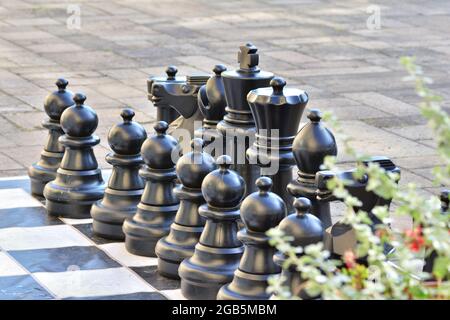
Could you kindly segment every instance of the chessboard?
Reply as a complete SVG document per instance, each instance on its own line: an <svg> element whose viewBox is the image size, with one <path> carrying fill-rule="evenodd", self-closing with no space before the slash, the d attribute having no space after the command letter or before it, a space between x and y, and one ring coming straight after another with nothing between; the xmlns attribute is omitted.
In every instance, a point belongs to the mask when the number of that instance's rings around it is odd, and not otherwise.
<svg viewBox="0 0 450 320"><path fill-rule="evenodd" d="M43 199L36 198L31 195L28 177L0 178L0 300L49 300L53 299L138 300L151 300L184 299L181 293L179 281L165 278L157 273L157 258L141 257L128 253L123 242L110 241L94 236L92 230L92 219L69 219L52 217L47 215Z"/></svg>

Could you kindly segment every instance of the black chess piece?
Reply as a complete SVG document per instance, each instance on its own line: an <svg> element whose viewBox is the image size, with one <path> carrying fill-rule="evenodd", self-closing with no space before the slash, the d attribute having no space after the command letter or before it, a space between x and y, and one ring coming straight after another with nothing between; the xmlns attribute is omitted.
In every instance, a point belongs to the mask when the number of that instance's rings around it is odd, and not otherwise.
<svg viewBox="0 0 450 320"><path fill-rule="evenodd" d="M126 219L123 225L123 231L125 235L125 242L126 248L130 253L138 255L156 257L155 252L155 248L157 241L169 233L169 228L179 207L179 201L172 191L175 186L176 175L174 157L179 154L179 147L176 139L166 133L168 126L167 122L161 121L154 126L156 133L149 137L142 145L141 152L145 165L140 171L140 175L145 181L145 187L135 215L130 219Z"/></svg>
<svg viewBox="0 0 450 320"><path fill-rule="evenodd" d="M135 214L144 189L144 182L138 173L143 161L140 152L141 147L147 136L145 129L138 123L132 120L135 114L131 108L122 109L121 115L123 122L117 124L111 128L108 134L108 142L112 150L106 157L106 161L113 166L112 172L103 199L93 204L91 211L91 215L93 219L93 232L97 235L104 238L111 239L123 240L125 236L122 230L123 223L126 218L130 218Z"/></svg>
<svg viewBox="0 0 450 320"><path fill-rule="evenodd" d="M45 185L56 178L56 172L60 164L64 154L64 146L58 140L64 133L60 124L60 117L64 110L74 104L73 98L74 94L66 88L68 84L67 80L61 78L56 81L57 90L47 96L44 102L44 109L49 118L42 121L42 126L48 130L48 136L43 150L38 161L28 168L28 174L30 178L31 188L31 193L38 196L43 196L43 190Z"/></svg>
<svg viewBox="0 0 450 320"><path fill-rule="evenodd" d="M353 175L356 169L351 169L339 172L327 171L320 171L316 173L317 199L319 202L342 201L341 199L337 199L327 187L327 181L335 176L346 181L345 187L350 194L358 199L362 205L358 207L354 207L355 212L361 210L367 212L369 217L372 221L373 228L382 223L371 211L377 206L385 206L389 207L392 199L385 199L375 193L376 192L365 190L370 180L366 174L362 178L358 179ZM331 253L333 257L339 259L347 250L354 250L357 243L356 236L352 227L340 221L327 228L324 235L324 247ZM400 170L389 158L382 156L375 156L363 162L363 165L367 166L371 163L376 163L387 172L400 174ZM390 253L393 248L389 245L386 245L385 252ZM361 257L362 264L365 259Z"/></svg>
<svg viewBox="0 0 450 320"><path fill-rule="evenodd" d="M227 105L225 118L217 124L217 130L222 134L224 143L223 150L223 154L229 154L233 160L233 164L232 168L242 176L246 182L246 191L248 194L255 191L255 181L260 176L259 167L254 164L250 164L245 155L246 151L253 142L256 132L255 122L247 100L247 94L254 89L269 86L270 81L273 77L272 73L261 71L258 66L259 61L259 57L256 46L250 43L241 46L238 55L238 61L240 64L240 68L236 70L229 70L222 73L223 80Z"/></svg>
<svg viewBox="0 0 450 320"><path fill-rule="evenodd" d="M68 108L62 113L60 121L63 130L65 134L59 138L59 142L65 147L64 155L57 173L55 180L46 184L43 195L46 199L46 207L47 211L50 215L73 218L86 218L90 217L90 210L93 203L101 199L103 196L105 186L102 175L93 151L93 147L99 143L100 139L93 134L97 127L98 123L98 118L96 112L89 106L84 104L86 97L80 93L76 93L73 99L76 104Z"/></svg>
<svg viewBox="0 0 450 320"><path fill-rule="evenodd" d="M179 275L181 279L181 289L183 296L189 299L196 299L207 300L216 299L220 287L232 280L234 272L238 266L243 250L243 246L237 238L238 226L236 222L240 215L239 206L245 192L245 181L235 172L229 169L232 161L228 155L222 155L216 160L220 168L208 174L203 181L201 189L207 203L199 207L199 214L207 219L205 226L192 257L184 260L179 266Z"/></svg>
<svg viewBox="0 0 450 320"><path fill-rule="evenodd" d="M219 121L221 121L226 113L225 111L226 103L223 80L221 75L226 69L225 65L219 64L212 69L215 75L210 78L209 79L206 84L201 87L198 92L198 106L201 112L204 117L202 127L195 130L195 136L204 140L205 146L205 150L216 158L224 152L218 148L223 148L223 144L220 140L222 135L217 131L216 127ZM213 142L216 141L220 143L220 146ZM207 148L209 144L211 148Z"/></svg>
<svg viewBox="0 0 450 320"><path fill-rule="evenodd" d="M271 87L265 88L261 88L250 91L247 97L256 125L257 132L255 142L247 151L247 155L251 163L257 163L261 169L261 175L271 177L273 184L272 192L278 194L284 201L287 205L289 213L294 211L292 205L293 197L287 190L287 186L293 179L293 173L292 169L295 163L294 157L292 151L292 144L297 133L301 117L308 101L308 96L306 92L302 90L291 88L285 88L286 83L285 80L279 77L275 77L270 82Z"/></svg>
<svg viewBox="0 0 450 320"><path fill-rule="evenodd" d="M222 300L266 300L270 298L270 294L266 292L268 285L268 278L281 272L281 268L274 263L273 259L276 249L269 244L269 237L265 234L268 230L277 226L282 219L286 217L287 209L283 199L274 193L269 191L272 186L272 180L268 177L261 177L256 180L256 185L259 191L252 193L244 199L241 205L241 217L245 227L238 232L238 239L244 243L244 252L240 261L239 268L235 270L233 281L223 286L218 293L217 299Z"/></svg>
<svg viewBox="0 0 450 320"><path fill-rule="evenodd" d="M449 198L450 194L450 190L446 189L442 190L440 195L441 205L441 212L444 216L449 214L449 206L450 200ZM435 260L438 256L436 251L432 251L429 255L425 257L423 268L423 271L431 274L433 270L434 266ZM426 280L431 281L436 281L436 280L433 276Z"/></svg>
<svg viewBox="0 0 450 320"><path fill-rule="evenodd" d="M167 76L150 76L147 80L148 99L152 102L157 111L156 117L157 121L164 121L170 123L177 119L180 115L177 111L169 106L165 101L160 99L153 94L152 87L154 83L168 83L166 82L176 83L185 82L187 77L181 76L176 76L178 69L172 65L167 67L166 72Z"/></svg>
<svg viewBox="0 0 450 320"><path fill-rule="evenodd" d="M321 220L325 229L332 225L330 210L330 204L327 202L321 202L316 199L316 191L315 176L323 162L325 157L329 155L332 156L337 156L337 146L335 138L330 130L323 126L321 120L322 116L318 109L311 109L306 117L311 121L301 128L294 140L293 147L293 153L298 169L298 177L287 185L287 189L290 194L295 197L306 197L311 201L312 205L311 212Z"/></svg>
<svg viewBox="0 0 450 320"><path fill-rule="evenodd" d="M198 122L200 127L203 120L203 116L199 109L197 100L200 87L206 83L210 76L206 74L191 74L186 77L186 81L182 82L178 81L154 82L152 86L152 91L153 97L157 100L159 104L164 104L177 111L181 115L177 119L170 123L170 127L168 133L177 137L179 136L179 143L185 152L189 152L190 148L190 141L194 135L196 122ZM185 138L185 133L178 129L185 129L190 136Z"/></svg>
<svg viewBox="0 0 450 320"><path fill-rule="evenodd" d="M181 184L175 187L174 193L180 201L180 206L176 214L174 221L170 227L170 231L168 235L159 240L156 246L155 251L158 258L158 270L161 274L170 278L179 278L178 271L179 264L185 259L193 255L195 246L197 243L203 230L205 219L197 213L199 208L205 201L201 191L201 187L203 180L207 174L216 169L216 165L211 155L202 151L203 145L203 140L196 138L191 141L192 151L182 156L178 161L176 165L177 176Z"/></svg>
<svg viewBox="0 0 450 320"><path fill-rule="evenodd" d="M323 240L324 232L322 222L314 215L310 213L311 207L311 201L307 198L301 197L294 200L293 205L296 211L297 212L289 215L281 221L278 227L286 236L290 236L293 240L291 242L291 246L304 248L309 245L321 242ZM292 295L304 299L317 298L309 296L304 288L304 280L302 277L301 271L298 271L295 266L291 265L286 268L282 268L281 276L286 279L284 285L288 287ZM281 252L277 252L273 257L276 264L282 267L288 257ZM299 253L299 258L303 253Z"/></svg>

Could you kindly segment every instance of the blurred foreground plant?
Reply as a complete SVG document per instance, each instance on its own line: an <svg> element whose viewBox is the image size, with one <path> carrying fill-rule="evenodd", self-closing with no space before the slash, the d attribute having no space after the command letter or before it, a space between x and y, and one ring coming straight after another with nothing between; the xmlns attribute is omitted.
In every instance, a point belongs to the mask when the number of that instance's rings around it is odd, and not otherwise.
<svg viewBox="0 0 450 320"><path fill-rule="evenodd" d="M303 249L290 246L290 240L277 229L270 230L271 244L288 257L283 267L294 266L302 275L307 293L311 296L321 295L322 299L450 299L450 285L449 280L450 260L449 213L441 213L441 202L438 196L424 196L419 193L416 186L411 183L404 187L399 187L396 181L400 178L395 174L385 172L377 163L370 163L367 167L362 164L369 156L360 154L350 146L351 139L342 132L339 122L333 115L327 113L324 117L343 142L344 151L356 160L357 168L354 174L355 179L368 175L369 181L366 189L386 199L392 199L396 204L396 208L390 213L396 216L410 216L414 222L411 229L401 233L395 231L387 226L391 223L390 214L386 206L378 206L372 211L383 223L373 228L367 212L352 209L359 206L360 201L349 194L345 188L346 182L336 176L328 181L327 186L337 198L342 199L346 206L343 222L352 226L356 234L357 244L355 252L348 250L340 260L330 259L330 253L324 249L322 243L310 245ZM416 65L413 57L401 57L401 63L409 74L405 80L414 82L417 94L421 97L420 112L427 120L434 133L437 144L437 150L443 162L442 166L433 169L434 184L448 186L450 179L450 116L440 108L441 97L434 94L427 86L432 80L423 76L421 68ZM284 299L294 298L283 284L282 276L273 276L269 281L269 290L275 298ZM421 271L423 258L431 254L435 255L434 266L431 274ZM323 169L337 171L336 158L330 156L324 159ZM387 242L395 248L395 264L389 261L384 249ZM358 264L359 258L365 258L366 264Z"/></svg>

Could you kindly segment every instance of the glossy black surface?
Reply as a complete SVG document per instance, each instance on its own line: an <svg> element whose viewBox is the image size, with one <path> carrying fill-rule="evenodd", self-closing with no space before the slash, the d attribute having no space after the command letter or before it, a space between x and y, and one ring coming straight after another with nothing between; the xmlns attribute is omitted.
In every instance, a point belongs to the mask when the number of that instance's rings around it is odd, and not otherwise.
<svg viewBox="0 0 450 320"><path fill-rule="evenodd" d="M33 227L51 225L56 225L63 224L58 218L51 216L47 215L45 207L32 207L22 208L18 207L20 208L2 209L0 211L0 228L17 227Z"/></svg>
<svg viewBox="0 0 450 320"><path fill-rule="evenodd" d="M289 215L281 221L278 227L284 234L284 235L292 237L291 245L297 247L303 247L323 241L324 229L321 221L314 215L310 213L311 207L311 203L309 199L304 197L295 198L293 205L296 211L297 212ZM307 295L303 287L303 282L301 276L301 271L296 270L292 265L282 270L282 277L286 277L285 284L290 290L293 296L301 297L303 299L309 299L313 297ZM274 262L281 267L282 267L287 258L283 253L277 252L274 256ZM297 255L301 256L301 252Z"/></svg>
<svg viewBox="0 0 450 320"><path fill-rule="evenodd" d="M28 174L30 178L32 193L39 196L43 196L43 190L46 183L56 178L56 172L59 166L64 153L64 147L58 140L64 133L60 124L60 117L64 110L74 104L73 98L74 94L70 91L66 89L68 81L61 78L56 81L56 85L58 90L48 95L44 102L44 109L49 118L43 121L42 126L48 130L48 135L42 152L38 161L28 168Z"/></svg>
<svg viewBox="0 0 450 320"><path fill-rule="evenodd" d="M270 229L276 227L279 223L286 215L287 211L286 206L282 199L277 195L269 191L272 186L272 182L270 178L266 177L262 177L256 180L256 185L259 191L251 194L244 199L241 205L241 218L245 227L238 232L238 238L244 245L244 252L238 268L234 273L232 282L222 287L219 292L217 298L223 300L265 300L270 298L270 294L266 292L268 285L268 278L272 275L277 274L281 272L281 268L273 262L273 256L275 253L275 248L269 244L269 238L265 233Z"/></svg>
<svg viewBox="0 0 450 320"><path fill-rule="evenodd" d="M230 170L231 158L224 155L217 158L218 169L213 171L206 176L202 184L202 193L207 202L199 207L199 214L207 220L205 226L192 257L184 260L179 266L179 275L181 279L181 289L183 296L189 299L216 299L220 287L232 280L234 272L237 268L243 251L243 247L237 236L238 227L237 220L240 214L239 205L244 195L245 189L245 181L235 172Z"/></svg>
<svg viewBox="0 0 450 320"><path fill-rule="evenodd" d="M369 180L368 176L366 175L360 179L355 178L353 175L355 169L340 172L324 171L320 171L316 173L317 197L318 201L322 202L326 202L338 200L327 188L327 181L336 175L341 179L347 180L345 187L350 194L358 199L362 205L354 208L355 211L360 210L367 212L369 217L373 222L373 227L382 222L372 213L372 209L377 206L385 206L389 207L391 200L382 198L374 192L366 190ZM324 246L332 253L339 257L347 250L353 249L356 244L356 240L351 236L347 236L352 233L352 228L339 221L327 230L324 241ZM400 174L400 170L389 158L381 156L375 156L362 163L367 167L371 163L376 163L387 172Z"/></svg>
<svg viewBox="0 0 450 320"><path fill-rule="evenodd" d="M140 175L145 181L145 187L135 215L131 218L126 219L123 225L123 231L125 235L125 242L127 250L131 253L144 256L149 256L156 257L155 248L157 241L169 233L169 228L179 207L179 201L173 193L176 177L175 164L172 159L173 154L179 153L179 146L176 139L166 133L168 126L167 122L161 121L154 126L155 133L148 138L144 143L141 150L145 165L140 171Z"/></svg>
<svg viewBox="0 0 450 320"><path fill-rule="evenodd" d="M324 126L321 121L322 116L319 109L311 109L308 113L308 118L310 122L303 126L296 136L293 143L293 153L298 169L298 177L289 183L287 187L288 192L294 197L306 197L312 202L311 212L317 216L322 222L325 228L329 227L332 223L331 218L329 202L319 202L316 198L316 192L315 175L320 169L326 156L337 156L337 145L334 136L329 129Z"/></svg>
<svg viewBox="0 0 450 320"><path fill-rule="evenodd" d="M155 289L160 290L171 290L178 289L180 285L180 281L176 280L169 279L161 275L159 271L157 266L146 266L144 267L131 267L130 269L137 273L139 276L152 285Z"/></svg>
<svg viewBox="0 0 450 320"><path fill-rule="evenodd" d="M308 102L308 96L305 91L297 89L285 87L286 82L283 78L275 77L270 82L271 87L265 88L261 88L250 91L247 98L253 117L255 120L257 133L255 142L247 151L247 156L252 163L257 163L261 168L261 175L270 176L273 181L273 186L272 191L280 196L285 202L288 208L288 212L294 212L292 205L293 197L287 190L287 185L293 180L292 168L295 163L294 157L292 151L292 143L297 132L301 117Z"/></svg>
<svg viewBox="0 0 450 320"><path fill-rule="evenodd" d="M12 251L7 252L30 272L64 272L70 270L71 267L76 266L77 270L88 270L120 267L122 266L113 260L104 252L93 246L88 246L84 247L70 247L43 249Z"/></svg>
<svg viewBox="0 0 450 320"><path fill-rule="evenodd" d="M84 104L86 97L82 93L77 93L74 97L75 105L65 109L61 116L61 126L65 134L58 139L65 148L63 157L55 179L46 185L44 189L44 196L46 199L46 206L47 210L50 215L75 218L86 218L90 217L90 210L93 203L99 200L103 197L104 189L104 183L103 178L93 151L93 147L99 143L100 139L93 134L98 124L98 117L94 110L89 106Z"/></svg>
<svg viewBox="0 0 450 320"><path fill-rule="evenodd" d="M143 161L140 153L141 147L147 136L145 129L138 123L132 120L135 114L132 109L127 108L122 110L121 116L123 121L110 129L108 136L108 142L112 150L106 157L106 161L113 166L112 172L103 199L97 202L92 206L91 213L93 220L93 229L96 234L106 238L123 240L125 236L122 230L123 223L126 218L130 218L136 213L137 207L144 189L144 182L138 173Z"/></svg>
<svg viewBox="0 0 450 320"><path fill-rule="evenodd" d="M175 217L174 221L171 225L169 234L158 241L155 250L158 260L158 268L160 273L165 276L172 278L179 278L178 271L178 266L184 259L193 256L194 249L203 230L205 219L199 215L198 210L201 205L205 203L201 190L202 183L206 175L217 168L212 156L202 151L204 145L203 140L196 138L191 141L191 152L184 155L179 159L176 165L176 170L177 176L181 184L174 189L175 196L180 200L180 205Z"/></svg>
<svg viewBox="0 0 450 320"><path fill-rule="evenodd" d="M148 99L152 102L155 108L157 108L157 121L164 121L168 123L172 122L179 117L179 113L174 109L169 106L165 101L160 99L153 94L152 88L154 83L181 82L185 82L186 78L182 76L176 76L178 69L174 66L168 66L166 70L167 76L150 76L147 80Z"/></svg>

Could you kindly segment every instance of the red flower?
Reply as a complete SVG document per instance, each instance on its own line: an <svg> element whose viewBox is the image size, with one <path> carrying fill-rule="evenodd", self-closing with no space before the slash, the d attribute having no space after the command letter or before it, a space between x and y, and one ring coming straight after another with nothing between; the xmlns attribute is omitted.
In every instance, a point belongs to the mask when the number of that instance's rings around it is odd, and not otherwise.
<svg viewBox="0 0 450 320"><path fill-rule="evenodd" d="M416 252L417 252L422 248L425 243L425 240L422 233L422 229L419 225L418 227L405 231L406 240L409 247L411 251Z"/></svg>
<svg viewBox="0 0 450 320"><path fill-rule="evenodd" d="M343 258L344 262L347 268L347 269L351 269L355 267L356 265L356 257L353 251L349 250L348 250L344 252Z"/></svg>

